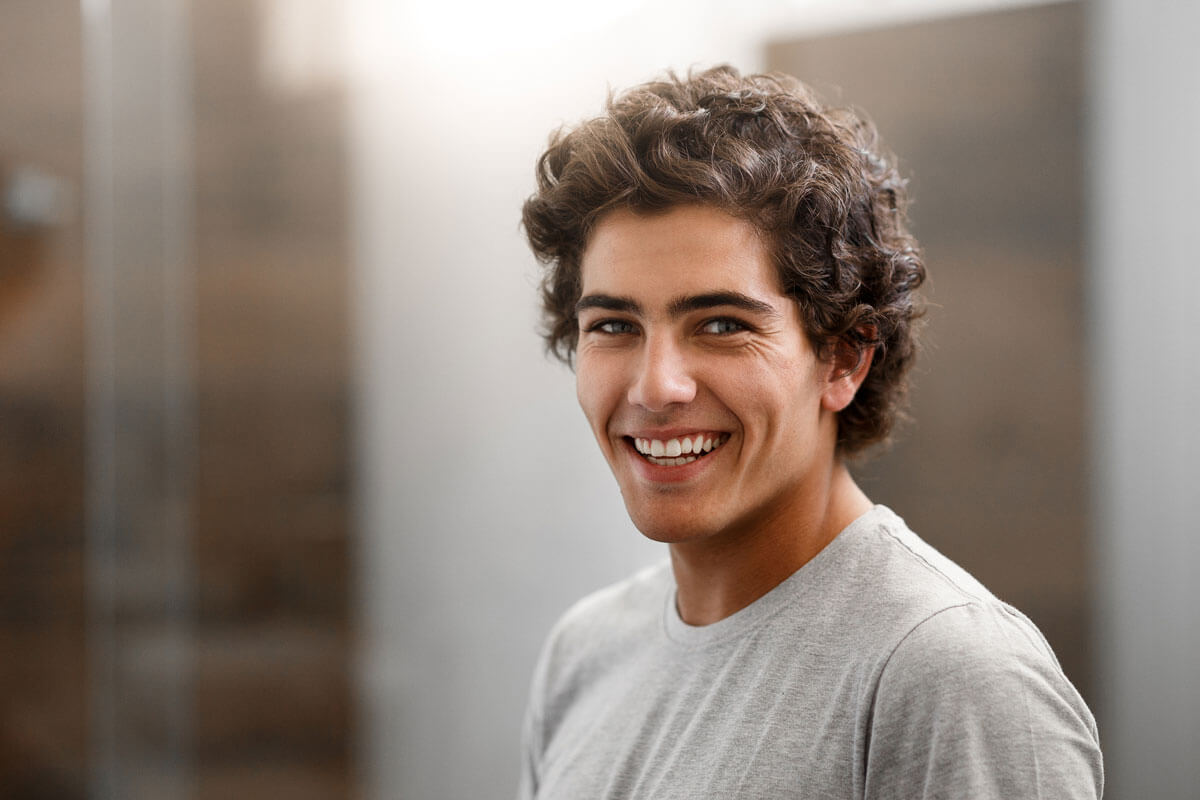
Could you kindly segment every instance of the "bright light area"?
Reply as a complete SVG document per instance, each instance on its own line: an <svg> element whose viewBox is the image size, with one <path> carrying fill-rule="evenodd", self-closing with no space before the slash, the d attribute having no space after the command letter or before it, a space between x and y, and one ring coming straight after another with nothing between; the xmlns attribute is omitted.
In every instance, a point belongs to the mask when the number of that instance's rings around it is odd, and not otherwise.
<svg viewBox="0 0 1200 800"><path fill-rule="evenodd" d="M876 26L932 17L1041 4L1038 0L741 0L612 0L602 3L564 3L559 0L512 0L508 2L395 2L391 0L350 0L340 6L347 19L346 67L357 80L378 80L401 66L423 61L451 71L493 69L509 72L519 65L559 73L588 68L589 59L616 61L658 41L668 51L675 40L686 39L697 45L726 43L736 50L746 39L759 43L769 39ZM328 0L272 0L281 14L308 14Z"/></svg>

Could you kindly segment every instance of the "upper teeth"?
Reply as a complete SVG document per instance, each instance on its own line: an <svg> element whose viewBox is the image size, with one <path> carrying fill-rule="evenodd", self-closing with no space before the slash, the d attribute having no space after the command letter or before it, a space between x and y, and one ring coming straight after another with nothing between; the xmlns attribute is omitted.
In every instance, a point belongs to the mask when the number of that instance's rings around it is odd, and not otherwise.
<svg viewBox="0 0 1200 800"><path fill-rule="evenodd" d="M726 434L701 434L664 440L640 438L633 439L638 452L657 458L665 457L674 458L682 455L706 453L721 445L728 438Z"/></svg>

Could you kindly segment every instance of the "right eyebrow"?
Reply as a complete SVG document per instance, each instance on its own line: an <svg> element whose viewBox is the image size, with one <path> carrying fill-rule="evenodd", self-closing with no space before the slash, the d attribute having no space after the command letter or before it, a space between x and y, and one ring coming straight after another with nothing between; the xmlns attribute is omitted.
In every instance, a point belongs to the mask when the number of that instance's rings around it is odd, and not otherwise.
<svg viewBox="0 0 1200 800"><path fill-rule="evenodd" d="M587 309L594 308L639 315L642 310L639 304L631 298L601 294L590 294L580 298L575 307L576 314Z"/></svg>

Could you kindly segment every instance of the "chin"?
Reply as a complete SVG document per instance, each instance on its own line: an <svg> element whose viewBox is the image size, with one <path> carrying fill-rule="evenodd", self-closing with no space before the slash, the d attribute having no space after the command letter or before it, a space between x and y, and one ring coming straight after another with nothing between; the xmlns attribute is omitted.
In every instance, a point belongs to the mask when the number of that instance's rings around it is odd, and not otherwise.
<svg viewBox="0 0 1200 800"><path fill-rule="evenodd" d="M630 516L636 528L646 537L650 540L666 544L675 544L704 538L712 535L713 531L708 528L696 525L694 521L688 522L663 519L653 514L640 514L629 508Z"/></svg>

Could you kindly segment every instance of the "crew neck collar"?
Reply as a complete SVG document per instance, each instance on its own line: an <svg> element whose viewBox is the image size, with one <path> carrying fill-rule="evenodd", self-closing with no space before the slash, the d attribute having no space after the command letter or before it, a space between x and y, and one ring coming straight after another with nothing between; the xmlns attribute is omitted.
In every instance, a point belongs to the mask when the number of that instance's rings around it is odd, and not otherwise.
<svg viewBox="0 0 1200 800"><path fill-rule="evenodd" d="M703 626L690 625L680 618L677 605L677 587L672 577L665 595L663 620L666 637L676 644L691 648L707 647L735 637L763 623L786 607L808 595L814 587L824 584L822 577L836 565L838 553L845 549L859 533L883 522L893 514L886 506L875 505L852 522L815 556L782 582L750 605L719 621Z"/></svg>

